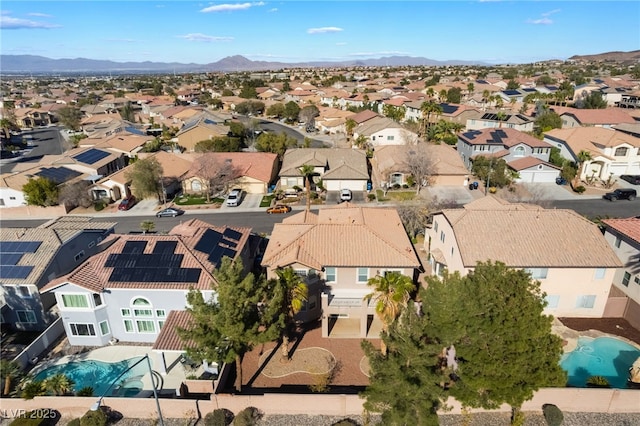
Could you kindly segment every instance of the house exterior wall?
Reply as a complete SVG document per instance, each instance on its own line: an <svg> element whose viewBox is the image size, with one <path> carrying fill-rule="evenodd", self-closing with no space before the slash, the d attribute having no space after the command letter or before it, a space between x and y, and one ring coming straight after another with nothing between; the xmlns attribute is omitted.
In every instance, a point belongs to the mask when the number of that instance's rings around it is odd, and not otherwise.
<svg viewBox="0 0 640 426"><path fill-rule="evenodd" d="M2 187L0 190L0 208L17 207L21 206L26 205L26 201L25 196L23 192L15 189L6 187Z"/></svg>
<svg viewBox="0 0 640 426"><path fill-rule="evenodd" d="M508 123L490 120L484 120L477 118L468 118L466 121L466 130L480 130L490 128L510 128L524 132L529 132L533 131L534 124L533 121L518 124L512 123Z"/></svg>
<svg viewBox="0 0 640 426"><path fill-rule="evenodd" d="M399 128L386 128L388 129L381 130L370 135L369 138L370 143L374 146L393 145L402 145L406 143L403 133L402 134L403 129ZM354 139L357 139L357 135L354 134Z"/></svg>
<svg viewBox="0 0 640 426"><path fill-rule="evenodd" d="M617 270L613 278L613 285L636 303L640 305L640 269L636 268L638 256L640 256L640 243L634 242L627 237L620 235L609 227L604 234L605 240L607 241L621 261L625 268ZM626 274L629 277L626 285L622 284Z"/></svg>
<svg viewBox="0 0 640 426"><path fill-rule="evenodd" d="M541 284L541 290L547 293L549 300L553 299L555 303L550 303L544 313L556 316L601 318L603 314L609 293L611 284L616 270L612 268L568 268L547 268L546 278L537 278ZM432 227L425 230L425 249L430 255L430 261L434 275L442 275L445 269L450 273L457 272L464 276L473 269L464 266L460 251L453 229L443 215L434 215ZM440 251L444 258L444 263L437 262L433 255L436 250ZM585 302L585 297L593 298L593 301ZM580 307L592 305L591 307Z"/></svg>

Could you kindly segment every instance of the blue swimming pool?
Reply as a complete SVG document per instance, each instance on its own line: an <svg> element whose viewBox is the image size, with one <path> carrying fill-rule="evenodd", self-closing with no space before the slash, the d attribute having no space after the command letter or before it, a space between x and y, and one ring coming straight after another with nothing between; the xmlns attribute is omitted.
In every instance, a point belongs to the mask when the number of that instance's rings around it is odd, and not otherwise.
<svg viewBox="0 0 640 426"><path fill-rule="evenodd" d="M575 387L586 387L587 380L592 376L600 376L605 377L613 388L627 389L627 380L629 376L629 368L640 355L640 350L633 346L619 339L608 337L588 338L579 336L576 349L563 355L561 361L561 366L568 374L568 386Z"/></svg>
<svg viewBox="0 0 640 426"><path fill-rule="evenodd" d="M143 357L137 357L113 363L108 363L100 361L90 360L73 361L65 364L56 365L48 368L36 374L34 380L42 380L59 373L64 374L75 382L74 389L76 392L85 387L91 386L94 391L94 396L99 396L103 395L118 376L137 362ZM107 395L114 396L133 396L139 393L143 389L141 379L144 374L149 372L146 362L141 363L132 368L128 371L112 386Z"/></svg>

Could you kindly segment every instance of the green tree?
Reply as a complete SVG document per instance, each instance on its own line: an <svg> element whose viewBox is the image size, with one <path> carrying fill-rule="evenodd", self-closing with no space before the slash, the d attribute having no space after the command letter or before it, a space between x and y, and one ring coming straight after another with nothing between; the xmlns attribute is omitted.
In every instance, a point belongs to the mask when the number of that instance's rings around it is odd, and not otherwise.
<svg viewBox="0 0 640 426"><path fill-rule="evenodd" d="M238 96L242 98L249 99L256 99L257 97L257 92L255 87L244 85L246 86L243 86Z"/></svg>
<svg viewBox="0 0 640 426"><path fill-rule="evenodd" d="M59 121L62 125L71 130L76 131L80 129L82 114L79 108L72 106L65 106L57 111Z"/></svg>
<svg viewBox="0 0 640 426"><path fill-rule="evenodd" d="M265 109L265 105L263 102L250 100L239 103L234 110L239 114L248 115L258 115L262 113Z"/></svg>
<svg viewBox="0 0 640 426"><path fill-rule="evenodd" d="M585 163L592 160L592 156L590 152L585 150L581 150L577 155L578 165L576 175L572 184L575 189L579 185L582 178L583 171Z"/></svg>
<svg viewBox="0 0 640 426"><path fill-rule="evenodd" d="M587 95L579 106L580 108L587 109L603 109L607 108L607 101L603 97L602 93L598 91L592 91Z"/></svg>
<svg viewBox="0 0 640 426"><path fill-rule="evenodd" d="M143 234L145 234L154 230L155 228L155 222L151 220L147 220L140 223L140 227L143 232Z"/></svg>
<svg viewBox="0 0 640 426"><path fill-rule="evenodd" d="M422 119L423 127L421 132L423 137L426 136L428 127L431 126L431 118L432 114L438 115L442 113L442 107L438 104L432 101L426 101L421 104L420 108L422 115Z"/></svg>
<svg viewBox="0 0 640 426"><path fill-rule="evenodd" d="M519 89L520 86L518 82L514 80L509 80L506 88L508 90L515 90Z"/></svg>
<svg viewBox="0 0 640 426"><path fill-rule="evenodd" d="M381 413L382 424L397 426L415 425L426 426L439 425L437 411L442 405L441 401L446 398L445 390L439 384L446 379L440 366L440 345L426 334L428 327L428 318L420 314L410 300L408 308L404 310L399 320L391 324L388 331L381 332L382 341L388 349L386 355L376 350L370 342L365 340L361 344L370 364L370 383L361 395L365 400L364 407L366 411Z"/></svg>
<svg viewBox="0 0 640 426"><path fill-rule="evenodd" d="M253 274L244 272L242 261L238 259L234 261L228 257L223 257L219 267L213 273L217 284L214 288L217 293L217 299L206 301L199 290L193 289L187 294L188 310L192 317L191 327L187 329L178 328L178 333L185 342L192 342L187 351L194 359L214 360L220 363L235 363L236 371L235 389L241 392L243 379L242 372L242 359L245 353L251 350L256 344L274 340L280 335L281 323L273 319L278 317L274 312L280 308L280 300L268 293L268 286L265 280L255 278Z"/></svg>
<svg viewBox="0 0 640 426"><path fill-rule="evenodd" d="M544 113L537 116L534 125L534 131L538 136L553 129L558 129L562 128L562 119L558 114L553 111L548 111Z"/></svg>
<svg viewBox="0 0 640 426"><path fill-rule="evenodd" d="M127 102L119 111L122 118L124 120L131 122L135 122L135 115L131 102Z"/></svg>
<svg viewBox="0 0 640 426"><path fill-rule="evenodd" d="M3 358L0 362L0 383L4 382L3 389L3 395L9 395L11 389L12 381L20 376L21 370L19 364L15 361L11 361Z"/></svg>
<svg viewBox="0 0 640 426"><path fill-rule="evenodd" d="M206 140L196 143L194 147L194 151L199 153L206 152L239 152L241 149L241 143L239 138L224 136Z"/></svg>
<svg viewBox="0 0 640 426"><path fill-rule="evenodd" d="M135 195L140 199L150 197L159 194L160 186L160 180L163 174L163 170L162 167L156 158L152 157L139 160L132 164L125 173L126 179L130 181Z"/></svg>
<svg viewBox="0 0 640 426"><path fill-rule="evenodd" d="M279 103L272 104L272 105L268 107L266 111L266 115L270 117L274 117L278 118L283 117L285 112L285 108L284 104L279 102Z"/></svg>
<svg viewBox="0 0 640 426"><path fill-rule="evenodd" d="M28 205L32 205L45 207L49 206L58 205L59 191L57 184L53 181L47 178L39 177L35 179L31 178L22 188L22 190L25 195L26 201Z"/></svg>
<svg viewBox="0 0 640 426"><path fill-rule="evenodd" d="M356 121L351 118L347 118L345 122L345 127L347 135L347 141L351 141L351 138L352 140L354 134L354 130L357 126L358 125Z"/></svg>
<svg viewBox="0 0 640 426"><path fill-rule="evenodd" d="M319 109L314 105L307 105L301 109L298 115L299 120L304 122L308 124L313 122L315 118L320 115Z"/></svg>
<svg viewBox="0 0 640 426"><path fill-rule="evenodd" d="M297 121L299 113L300 113L300 108L299 106L296 102L292 101L288 101L284 106L284 110L283 115L287 121L288 122L293 122Z"/></svg>
<svg viewBox="0 0 640 426"><path fill-rule="evenodd" d="M282 334L281 357L284 362L290 360L289 347L290 336L293 331L295 324L295 316L302 308L308 297L308 290L307 286L291 267L282 269L275 270L278 277L276 283L272 284L282 296L277 299L282 301L281 306L281 310L284 323Z"/></svg>
<svg viewBox="0 0 640 426"><path fill-rule="evenodd" d="M387 117L397 122L399 122L403 120L405 116L406 112L406 108L401 106L401 107L396 106L387 104L383 105L383 114Z"/></svg>
<svg viewBox="0 0 640 426"><path fill-rule="evenodd" d="M74 381L62 373L58 373L45 379L42 384L45 390L50 393L57 396L60 395L64 395L72 392L74 383Z"/></svg>
<svg viewBox="0 0 640 426"><path fill-rule="evenodd" d="M306 209L308 213L310 211L311 197L311 181L315 173L315 169L313 165L305 164L298 168L303 177L305 183L306 197Z"/></svg>
<svg viewBox="0 0 640 426"><path fill-rule="evenodd" d="M387 272L383 275L378 275L369 279L367 285L373 288L372 292L367 295L363 298L369 302L375 301L375 311L382 322L384 332L398 318L403 308L405 308L411 293L415 288L412 278L398 272ZM382 341L381 346L381 352L386 355L386 347Z"/></svg>
<svg viewBox="0 0 640 426"><path fill-rule="evenodd" d="M461 101L462 96L462 92L461 88L457 87L452 87L447 91L446 100L448 103L452 103L459 104Z"/></svg>
<svg viewBox="0 0 640 426"><path fill-rule="evenodd" d="M463 277L458 274L447 274L442 278L431 276L426 278L427 288L421 293L422 309L429 321L427 333L447 348L453 345L460 363L456 373L459 378L449 392L465 406L494 409L504 403L509 404L516 413L522 403L530 399L535 391L542 387L565 386L566 376L559 363L562 352L562 340L551 332L552 316L543 315L545 293L540 290L540 283L532 279L529 273L521 269L512 269L500 262L478 262L473 271Z"/></svg>
<svg viewBox="0 0 640 426"><path fill-rule="evenodd" d="M503 159L494 159L483 156L478 156L474 158L472 165L472 173L484 182L485 186L488 186L500 188L510 185L517 175L512 170L508 168L506 161Z"/></svg>
<svg viewBox="0 0 640 426"><path fill-rule="evenodd" d="M282 157L287 149L288 148L297 146L297 142L294 138L290 137L283 132L279 135L271 133L265 132L258 136L255 146L258 151L275 153Z"/></svg>

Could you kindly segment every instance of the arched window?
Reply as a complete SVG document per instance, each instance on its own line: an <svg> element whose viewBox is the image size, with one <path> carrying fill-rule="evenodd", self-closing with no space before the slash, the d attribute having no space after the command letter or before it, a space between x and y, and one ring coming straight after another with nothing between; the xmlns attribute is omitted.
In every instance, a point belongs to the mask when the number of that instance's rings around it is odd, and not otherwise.
<svg viewBox="0 0 640 426"><path fill-rule="evenodd" d="M525 155L525 148L521 146L517 146L514 151L514 155L518 157L521 157Z"/></svg>
<svg viewBox="0 0 640 426"><path fill-rule="evenodd" d="M195 192L201 192L202 190L202 185L200 181L196 179L195 179L191 181L191 190Z"/></svg>
<svg viewBox="0 0 640 426"><path fill-rule="evenodd" d="M140 297L135 299L134 299L132 303L133 306L151 306L151 304L147 299Z"/></svg>

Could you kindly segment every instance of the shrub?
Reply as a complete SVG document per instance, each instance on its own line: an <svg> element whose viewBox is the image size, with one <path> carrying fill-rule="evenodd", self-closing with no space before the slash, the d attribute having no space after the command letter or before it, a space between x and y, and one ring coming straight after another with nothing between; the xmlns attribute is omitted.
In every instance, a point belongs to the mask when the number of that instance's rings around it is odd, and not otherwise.
<svg viewBox="0 0 640 426"><path fill-rule="evenodd" d="M408 189L409 187L409 185L407 184L403 184L402 187L404 189Z"/></svg>
<svg viewBox="0 0 640 426"><path fill-rule="evenodd" d="M99 201L94 204L95 211L102 211L105 207L105 203L101 201Z"/></svg>
<svg viewBox="0 0 640 426"><path fill-rule="evenodd" d="M95 410L97 411L90 410L85 413L80 420L80 426L106 426L108 418L104 411L101 409Z"/></svg>
<svg viewBox="0 0 640 426"><path fill-rule="evenodd" d="M258 409L254 407L247 407L238 413L235 417L233 424L235 426L255 426L262 417L263 413Z"/></svg>
<svg viewBox="0 0 640 426"><path fill-rule="evenodd" d="M367 195L367 198L371 201L375 200L376 199L376 195L372 193L371 193Z"/></svg>
<svg viewBox="0 0 640 426"><path fill-rule="evenodd" d="M359 426L359 425L356 421L349 418L345 419L343 419L339 421L332 424L331 426Z"/></svg>
<svg viewBox="0 0 640 426"><path fill-rule="evenodd" d="M396 189L396 190L401 188L401 185L397 183L392 185L392 189Z"/></svg>
<svg viewBox="0 0 640 426"><path fill-rule="evenodd" d="M548 426L560 426L563 421L563 414L561 410L557 406L553 404L544 404L542 407L544 417L546 422Z"/></svg>
<svg viewBox="0 0 640 426"><path fill-rule="evenodd" d="M43 395L45 391L42 381L31 381L24 384L21 392L20 396L25 399L32 399L36 396Z"/></svg>
<svg viewBox="0 0 640 426"><path fill-rule="evenodd" d="M89 386L86 386L77 391L76 395L79 396L93 396L94 392L94 391L93 387Z"/></svg>
<svg viewBox="0 0 640 426"><path fill-rule="evenodd" d="M579 194L581 194L585 192L586 190L586 188L582 185L575 187L574 190L576 192Z"/></svg>
<svg viewBox="0 0 640 426"><path fill-rule="evenodd" d="M593 376L589 377L586 383L588 387L590 387L609 388L610 384L606 378L601 376Z"/></svg>
<svg viewBox="0 0 640 426"><path fill-rule="evenodd" d="M226 426L230 425L233 420L233 414L230 410L224 409L217 409L212 412L206 414L204 418L204 426Z"/></svg>
<svg viewBox="0 0 640 426"><path fill-rule="evenodd" d="M523 412L518 410L513 416L511 423L512 426L523 426L525 421L525 416Z"/></svg>
<svg viewBox="0 0 640 426"><path fill-rule="evenodd" d="M67 423L67 426L80 426L80 419L78 418L74 418L76 419L73 419Z"/></svg>

